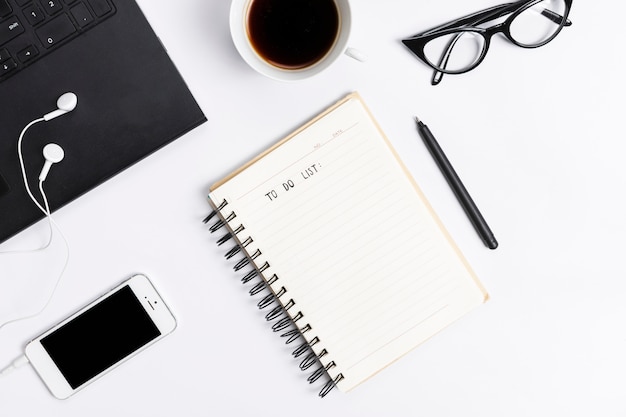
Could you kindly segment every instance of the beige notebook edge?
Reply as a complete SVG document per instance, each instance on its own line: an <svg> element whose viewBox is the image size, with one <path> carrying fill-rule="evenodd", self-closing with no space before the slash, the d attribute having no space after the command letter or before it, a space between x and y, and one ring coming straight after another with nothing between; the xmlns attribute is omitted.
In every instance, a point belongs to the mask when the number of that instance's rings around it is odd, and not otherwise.
<svg viewBox="0 0 626 417"><path fill-rule="evenodd" d="M481 282L473 269L444 225L412 175L407 168L366 104L359 93L355 91L347 95L310 120L287 136L270 147L243 165L212 185L209 190L211 192L227 182L281 146L289 141L327 115L351 100L357 100L364 108L369 118L373 123L383 139L385 143L395 157L396 161L402 169L420 198L424 203L431 217L433 218L449 244L453 249L483 295L483 303L489 299L489 295L486 289Z"/></svg>

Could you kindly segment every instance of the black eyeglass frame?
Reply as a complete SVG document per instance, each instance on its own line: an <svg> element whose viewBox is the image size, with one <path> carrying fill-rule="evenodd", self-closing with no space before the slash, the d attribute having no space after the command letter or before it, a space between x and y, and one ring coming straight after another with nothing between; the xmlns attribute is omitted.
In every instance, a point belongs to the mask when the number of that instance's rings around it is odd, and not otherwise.
<svg viewBox="0 0 626 417"><path fill-rule="evenodd" d="M484 59L488 50L492 36L501 32L507 39L517 46L530 49L544 46L555 38L564 27L573 25L568 18L573 0L563 0L565 7L563 17L548 10L544 11L547 18L560 25L553 35L540 43L530 45L515 41L510 32L511 22L518 16L529 8L545 0L521 0L504 4L485 9L454 20L415 35L402 41L416 56L435 71L431 83L436 86L441 80L443 74L461 74L469 72L478 66ZM469 66L459 70L448 70L440 65L446 63L455 44L460 36L453 38L442 55L439 68L429 61L424 52L425 47L432 39L452 34L462 34L466 32L472 32L477 34L485 40L480 56ZM505 21L487 28L480 28L475 26L507 16L505 15L510 14Z"/></svg>

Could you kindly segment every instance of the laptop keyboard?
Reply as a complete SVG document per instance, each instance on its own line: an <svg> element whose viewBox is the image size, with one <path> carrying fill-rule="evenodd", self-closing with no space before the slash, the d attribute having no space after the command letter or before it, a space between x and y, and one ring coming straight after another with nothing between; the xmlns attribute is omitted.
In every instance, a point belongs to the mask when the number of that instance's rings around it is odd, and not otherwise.
<svg viewBox="0 0 626 417"><path fill-rule="evenodd" d="M19 71L100 23L115 13L115 7L111 0L0 0L0 83Z"/></svg>

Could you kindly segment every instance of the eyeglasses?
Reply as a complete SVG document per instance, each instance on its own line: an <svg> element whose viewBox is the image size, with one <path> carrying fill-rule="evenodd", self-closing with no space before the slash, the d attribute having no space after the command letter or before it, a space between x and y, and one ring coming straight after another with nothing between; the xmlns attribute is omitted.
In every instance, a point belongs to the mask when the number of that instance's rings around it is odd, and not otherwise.
<svg viewBox="0 0 626 417"><path fill-rule="evenodd" d="M500 32L515 45L525 48L536 48L546 44L556 37L564 26L571 26L572 22L567 19L573 0L521 0L489 8L441 25L402 41L418 58L435 70L431 82L433 86L439 84L444 74L462 74L474 69L483 61L490 44L491 37ZM485 28L477 26L508 16L503 22Z"/></svg>

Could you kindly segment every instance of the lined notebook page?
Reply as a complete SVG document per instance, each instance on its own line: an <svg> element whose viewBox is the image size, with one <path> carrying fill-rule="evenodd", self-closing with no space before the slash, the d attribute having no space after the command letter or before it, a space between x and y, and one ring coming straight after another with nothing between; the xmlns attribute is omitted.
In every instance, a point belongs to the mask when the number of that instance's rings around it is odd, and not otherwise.
<svg viewBox="0 0 626 417"><path fill-rule="evenodd" d="M288 291L283 302L293 299L297 305L289 311L293 317L300 311L304 316L299 325L310 324L313 330L304 334L309 340L316 336L321 341L312 348L317 353L326 348L325 361L333 361L338 365L328 372L334 379L340 372L344 378L338 385L339 390L347 391L388 365L486 299L487 295L427 203L358 96L354 94L215 187L209 197L218 205L224 198L229 202L222 214L236 213L231 226L244 225L246 235L255 241L246 249L250 254L258 248L263 254L254 261L259 266L266 261L270 264L265 279L275 274L280 278L273 288L285 287Z"/></svg>

